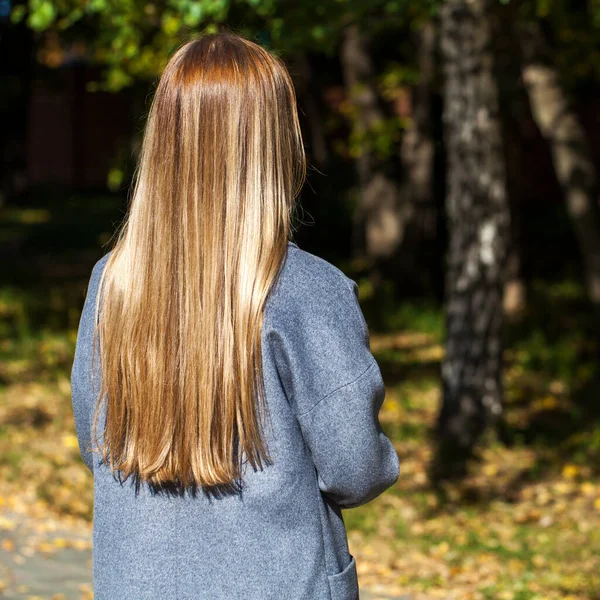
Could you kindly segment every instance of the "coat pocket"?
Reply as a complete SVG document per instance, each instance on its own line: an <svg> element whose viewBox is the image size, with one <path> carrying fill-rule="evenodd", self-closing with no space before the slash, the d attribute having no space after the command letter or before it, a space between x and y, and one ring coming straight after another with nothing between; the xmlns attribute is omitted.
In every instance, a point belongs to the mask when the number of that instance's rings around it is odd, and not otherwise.
<svg viewBox="0 0 600 600"><path fill-rule="evenodd" d="M328 576L332 600L359 600L359 593L356 563L355 557L351 554L351 561L341 572Z"/></svg>

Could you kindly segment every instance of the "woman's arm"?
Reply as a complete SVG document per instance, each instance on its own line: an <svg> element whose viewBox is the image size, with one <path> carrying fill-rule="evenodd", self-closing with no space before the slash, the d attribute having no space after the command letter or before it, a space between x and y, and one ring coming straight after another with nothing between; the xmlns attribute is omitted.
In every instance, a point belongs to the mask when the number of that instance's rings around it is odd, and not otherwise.
<svg viewBox="0 0 600 600"><path fill-rule="evenodd" d="M343 508L351 508L369 502L395 483L399 476L399 458L391 442L382 430L378 415L385 396L385 389L378 364L370 351L368 329L357 299L357 284L331 265L324 281L321 277L311 293L299 293L297 302L287 307L286 324L281 332L272 336L271 346L274 351L280 377L295 413L316 467L320 489Z"/></svg>
<svg viewBox="0 0 600 600"><path fill-rule="evenodd" d="M83 461L93 474L93 455L91 451L91 421L99 388L100 366L100 358L98 350L98 339L96 339L96 353L94 357L94 378L92 382L92 348L94 327L95 307L99 281L107 257L103 257L94 265L88 285L86 296L79 324L75 351L71 374L72 403L76 428L80 451Z"/></svg>
<svg viewBox="0 0 600 600"><path fill-rule="evenodd" d="M352 508L369 502L395 483L399 476L399 459L391 442L381 429L378 414L385 395L385 390L377 363L373 360L372 364L353 381L339 388L322 399L310 410L297 416L306 442L310 448L317 471L320 489L332 497L342 508Z"/></svg>

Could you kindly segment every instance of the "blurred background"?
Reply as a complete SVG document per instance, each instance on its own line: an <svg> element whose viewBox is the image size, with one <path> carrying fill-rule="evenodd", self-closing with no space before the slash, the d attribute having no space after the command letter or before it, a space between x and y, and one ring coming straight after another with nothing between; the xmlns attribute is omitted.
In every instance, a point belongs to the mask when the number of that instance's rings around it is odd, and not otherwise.
<svg viewBox="0 0 600 600"><path fill-rule="evenodd" d="M0 598L91 598L90 528L93 506L92 479L79 456L72 415L69 378L80 314L92 265L110 249L113 234L126 211L131 180L156 79L171 53L186 39L225 28L248 36L283 57L295 81L310 168L296 214L294 239L300 247L333 262L359 283L361 303L371 331L371 345L386 380L387 393L380 419L400 455L401 475L396 485L367 506L344 511L352 553L357 559L362 598L447 598L489 600L600 599L600 373L598 340L600 295L600 119L600 3L596 0L169 0L31 0L27 3L0 1Z"/></svg>

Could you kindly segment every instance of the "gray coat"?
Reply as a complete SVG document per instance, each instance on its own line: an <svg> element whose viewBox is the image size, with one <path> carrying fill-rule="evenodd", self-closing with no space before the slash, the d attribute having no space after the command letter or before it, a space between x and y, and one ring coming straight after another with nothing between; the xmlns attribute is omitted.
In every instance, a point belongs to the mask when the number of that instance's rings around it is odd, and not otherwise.
<svg viewBox="0 0 600 600"><path fill-rule="evenodd" d="M95 600L287 600L355 600L358 596L356 562L349 549L341 510L367 503L395 483L399 475L399 456L381 428L378 415L385 393L379 366L370 351L368 330L357 300L357 285L336 267L290 243L281 274L267 302L262 333L265 392L270 416L265 431L267 445L274 463L263 470L246 469L242 491L216 498L202 493L179 495L158 493L143 485L137 493L132 479L120 483L98 457L87 452L97 384L89 381L95 299L99 281L108 253L93 268L79 328L71 379L73 407L81 455L94 476L93 572ZM99 374L99 359L93 363Z"/></svg>

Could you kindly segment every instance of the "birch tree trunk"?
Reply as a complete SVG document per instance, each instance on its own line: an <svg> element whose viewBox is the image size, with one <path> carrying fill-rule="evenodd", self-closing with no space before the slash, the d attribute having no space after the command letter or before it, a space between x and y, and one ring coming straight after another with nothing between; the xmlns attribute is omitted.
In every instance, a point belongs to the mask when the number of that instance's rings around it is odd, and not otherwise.
<svg viewBox="0 0 600 600"><path fill-rule="evenodd" d="M560 78L556 68L552 63L551 56L538 23L525 23L518 28L523 58L522 77L526 87L533 116L542 134L550 146L555 172L564 193L568 213L572 221L584 263L588 296L595 305L600 304L600 209L597 199L597 176L585 132L576 114L570 105L560 83Z"/></svg>
<svg viewBox="0 0 600 600"><path fill-rule="evenodd" d="M498 109L497 88L493 73L493 57L490 47L491 28L486 0L446 0L441 10L441 45L444 73L444 131L447 154L447 213L449 233L446 280L447 339L445 356L442 365L443 399L438 421L437 475L464 473L466 461L484 430L499 419L503 410L503 281L509 234L510 219L505 180L505 168Z"/></svg>

